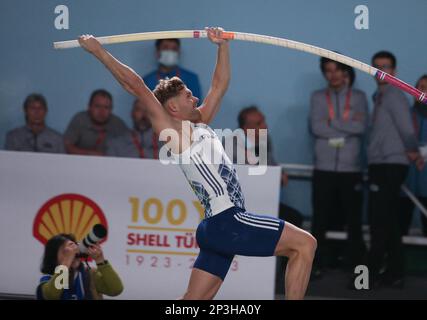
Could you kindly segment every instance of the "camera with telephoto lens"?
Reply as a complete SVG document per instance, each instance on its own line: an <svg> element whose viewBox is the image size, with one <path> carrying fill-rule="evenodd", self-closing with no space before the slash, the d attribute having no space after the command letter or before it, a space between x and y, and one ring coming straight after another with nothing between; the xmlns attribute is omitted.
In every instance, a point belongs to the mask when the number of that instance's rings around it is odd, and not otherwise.
<svg viewBox="0 0 427 320"><path fill-rule="evenodd" d="M92 229L83 239L79 244L78 243L80 253L76 256L83 257L87 257L88 253L88 249L89 247L94 245L103 239L107 236L107 229L101 224L95 224Z"/></svg>

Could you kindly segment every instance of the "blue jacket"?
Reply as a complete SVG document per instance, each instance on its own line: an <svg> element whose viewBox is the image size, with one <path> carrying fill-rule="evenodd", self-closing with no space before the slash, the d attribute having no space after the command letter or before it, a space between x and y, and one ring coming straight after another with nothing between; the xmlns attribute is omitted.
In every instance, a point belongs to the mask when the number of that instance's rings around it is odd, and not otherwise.
<svg viewBox="0 0 427 320"><path fill-rule="evenodd" d="M410 164L409 173L407 179L406 184L411 191L416 195L422 197L427 197L427 166L425 166L423 170L419 171L414 164ZM427 117L420 114L420 112L414 108L412 108L411 113L419 145L423 146L427 145Z"/></svg>

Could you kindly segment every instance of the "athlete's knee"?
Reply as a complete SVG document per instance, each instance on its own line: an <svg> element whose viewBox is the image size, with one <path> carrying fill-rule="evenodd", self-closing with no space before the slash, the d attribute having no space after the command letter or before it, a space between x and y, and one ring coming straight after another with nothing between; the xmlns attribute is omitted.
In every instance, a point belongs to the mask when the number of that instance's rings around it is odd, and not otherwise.
<svg viewBox="0 0 427 320"><path fill-rule="evenodd" d="M310 233L303 231L301 231L300 238L296 245L295 246L292 251L292 253L296 254L302 257L307 260L313 260L314 258L315 252L317 248L317 240Z"/></svg>
<svg viewBox="0 0 427 320"><path fill-rule="evenodd" d="M275 255L281 256L285 256L292 259L296 255L305 257L308 259L313 259L317 246L317 241L311 234L304 230L296 227L290 224L288 224L283 232L275 251Z"/></svg>
<svg viewBox="0 0 427 320"><path fill-rule="evenodd" d="M309 233L306 233L305 235L306 239L304 240L305 244L303 249L302 249L306 255L312 259L313 259L317 248L317 242L316 238Z"/></svg>

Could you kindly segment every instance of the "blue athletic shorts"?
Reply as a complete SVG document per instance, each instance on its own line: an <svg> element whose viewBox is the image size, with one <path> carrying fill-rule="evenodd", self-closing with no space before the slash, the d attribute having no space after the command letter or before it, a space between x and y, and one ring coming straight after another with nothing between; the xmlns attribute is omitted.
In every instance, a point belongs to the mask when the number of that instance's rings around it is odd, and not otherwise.
<svg viewBox="0 0 427 320"><path fill-rule="evenodd" d="M236 207L232 207L212 217L204 219L199 225L196 232L196 236L197 242L200 248L200 252L193 267L203 270L219 277L224 280L234 256L234 255L251 256L274 256L274 251L282 233L285 221L274 217L252 214Z"/></svg>

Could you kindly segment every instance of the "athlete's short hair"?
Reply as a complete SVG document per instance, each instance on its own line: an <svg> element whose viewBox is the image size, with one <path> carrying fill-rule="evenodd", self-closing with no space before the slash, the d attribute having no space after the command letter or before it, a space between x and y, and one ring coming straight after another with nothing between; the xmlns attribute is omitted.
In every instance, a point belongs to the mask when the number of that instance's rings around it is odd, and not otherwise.
<svg viewBox="0 0 427 320"><path fill-rule="evenodd" d="M184 89L185 85L183 81L179 78L175 76L169 79L164 79L160 80L158 84L155 88L153 92L156 97L162 105L164 105L166 101L178 95L180 91Z"/></svg>

